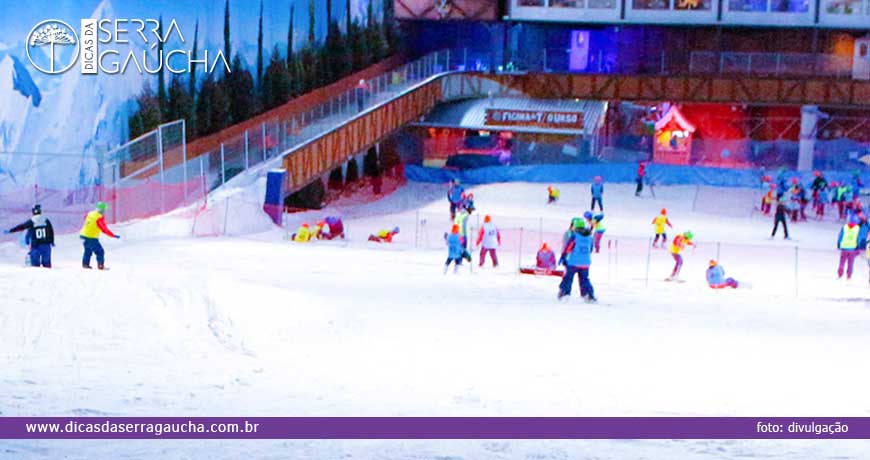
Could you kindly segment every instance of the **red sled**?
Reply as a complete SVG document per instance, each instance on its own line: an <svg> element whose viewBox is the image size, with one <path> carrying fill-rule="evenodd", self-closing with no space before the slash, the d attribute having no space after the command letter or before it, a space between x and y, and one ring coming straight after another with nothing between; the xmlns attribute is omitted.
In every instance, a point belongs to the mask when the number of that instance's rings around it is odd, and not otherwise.
<svg viewBox="0 0 870 460"><path fill-rule="evenodd" d="M540 276L553 276L564 277L564 270L558 269L548 269L533 267L524 267L519 269L520 273L533 275Z"/></svg>

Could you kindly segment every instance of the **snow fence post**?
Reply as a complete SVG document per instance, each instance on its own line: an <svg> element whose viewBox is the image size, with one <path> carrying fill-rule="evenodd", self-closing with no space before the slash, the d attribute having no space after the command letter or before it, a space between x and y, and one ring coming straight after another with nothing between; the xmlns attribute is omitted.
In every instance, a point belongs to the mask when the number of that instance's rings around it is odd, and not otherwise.
<svg viewBox="0 0 870 460"><path fill-rule="evenodd" d="M157 141L158 155L160 178L160 204L161 214L165 213L165 185L164 162L163 141L162 132L163 128L161 125L157 130Z"/></svg>
<svg viewBox="0 0 870 460"><path fill-rule="evenodd" d="M261 134L262 148L263 156L262 154L263 162L265 162L267 158L267 150L266 133L267 135L266 125L264 121L261 125Z"/></svg>
<svg viewBox="0 0 870 460"><path fill-rule="evenodd" d="M186 120L182 118L181 122L182 144L182 157L184 189L184 201L186 205L188 196L188 173L187 156L186 133Z"/></svg>
<svg viewBox="0 0 870 460"><path fill-rule="evenodd" d="M249 165L249 136L247 128L244 133L245 153L245 169L248 169Z"/></svg>
<svg viewBox="0 0 870 460"><path fill-rule="evenodd" d="M225 150L224 143L221 143L220 149L221 167L221 185L224 185L226 180L225 175Z"/></svg>
<svg viewBox="0 0 870 460"><path fill-rule="evenodd" d="M204 167L203 156L199 156L200 173L202 186L203 208L207 207L207 198L208 190L206 177Z"/></svg>
<svg viewBox="0 0 870 460"><path fill-rule="evenodd" d="M648 237L648 249L646 265L645 286L645 288L648 287L649 280L649 276L651 260L652 237Z"/></svg>

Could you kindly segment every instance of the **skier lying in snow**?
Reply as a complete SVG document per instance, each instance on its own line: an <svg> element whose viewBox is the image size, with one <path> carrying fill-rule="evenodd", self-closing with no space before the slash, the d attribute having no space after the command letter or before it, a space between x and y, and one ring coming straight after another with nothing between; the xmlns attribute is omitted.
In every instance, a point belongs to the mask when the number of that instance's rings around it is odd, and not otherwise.
<svg viewBox="0 0 870 460"><path fill-rule="evenodd" d="M709 267L706 272L706 279L710 287L714 289L731 288L737 288L739 283L734 278L725 278L725 273L723 268L718 264L716 260L709 260Z"/></svg>
<svg viewBox="0 0 870 460"><path fill-rule="evenodd" d="M373 234L368 237L368 241L376 242L381 243L392 243L393 237L401 232L398 226L390 230L382 230L375 234Z"/></svg>
<svg viewBox="0 0 870 460"><path fill-rule="evenodd" d="M297 230L297 232L291 235L291 240L298 243L306 243L311 241L312 237L312 233L310 229L309 224L303 223Z"/></svg>

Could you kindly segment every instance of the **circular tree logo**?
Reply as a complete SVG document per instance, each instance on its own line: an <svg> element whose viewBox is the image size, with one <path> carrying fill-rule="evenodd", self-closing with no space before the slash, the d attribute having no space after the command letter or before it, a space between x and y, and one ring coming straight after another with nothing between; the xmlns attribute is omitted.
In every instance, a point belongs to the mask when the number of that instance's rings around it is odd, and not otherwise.
<svg viewBox="0 0 870 460"><path fill-rule="evenodd" d="M41 72L48 74L57 74L64 73L75 65L79 54L79 45L78 36L73 28L68 24L62 21L54 19L50 19L38 23L30 32L27 38L26 54L32 65Z"/></svg>

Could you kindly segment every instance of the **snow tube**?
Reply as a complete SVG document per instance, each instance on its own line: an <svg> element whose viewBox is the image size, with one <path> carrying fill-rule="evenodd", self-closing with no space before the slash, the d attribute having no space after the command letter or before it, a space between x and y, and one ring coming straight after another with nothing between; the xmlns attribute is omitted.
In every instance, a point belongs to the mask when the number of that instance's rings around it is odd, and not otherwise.
<svg viewBox="0 0 870 460"><path fill-rule="evenodd" d="M560 277L564 276L564 271L560 269L549 269L534 267L521 267L519 270L521 274L527 274L539 276L556 276Z"/></svg>

